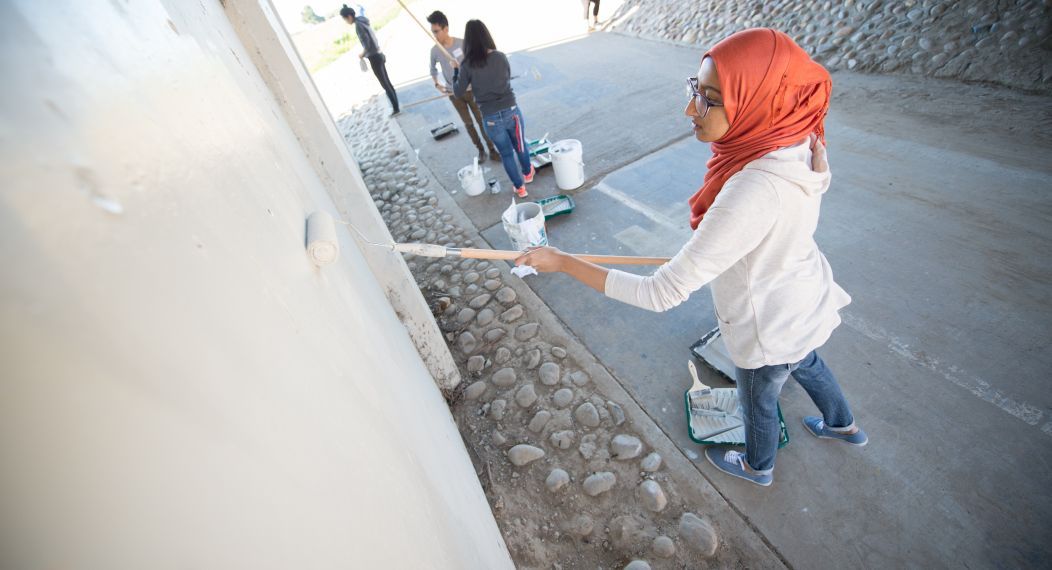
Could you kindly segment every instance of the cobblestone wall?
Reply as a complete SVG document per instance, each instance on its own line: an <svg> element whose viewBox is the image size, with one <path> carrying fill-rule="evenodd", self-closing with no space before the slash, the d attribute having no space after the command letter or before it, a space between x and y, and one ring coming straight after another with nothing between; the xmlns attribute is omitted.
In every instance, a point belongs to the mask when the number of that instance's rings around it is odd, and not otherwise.
<svg viewBox="0 0 1052 570"><path fill-rule="evenodd" d="M751 27L772 27L786 32L830 70L844 69L874 73L908 73L939 77L994 82L1014 87L1052 92L1052 0L1007 1L871 0L820 1L816 0L733 1L627 0L616 14L611 30L633 36L690 44L705 48L733 32Z"/></svg>

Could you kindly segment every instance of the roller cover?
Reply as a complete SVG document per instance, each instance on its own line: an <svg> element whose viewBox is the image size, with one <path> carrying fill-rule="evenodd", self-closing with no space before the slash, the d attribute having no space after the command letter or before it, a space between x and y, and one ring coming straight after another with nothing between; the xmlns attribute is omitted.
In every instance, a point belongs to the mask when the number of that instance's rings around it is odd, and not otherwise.
<svg viewBox="0 0 1052 570"><path fill-rule="evenodd" d="M322 211L316 211L309 216L307 220L306 238L308 255L314 264L320 267L331 263L339 257L339 249L334 220L329 213Z"/></svg>

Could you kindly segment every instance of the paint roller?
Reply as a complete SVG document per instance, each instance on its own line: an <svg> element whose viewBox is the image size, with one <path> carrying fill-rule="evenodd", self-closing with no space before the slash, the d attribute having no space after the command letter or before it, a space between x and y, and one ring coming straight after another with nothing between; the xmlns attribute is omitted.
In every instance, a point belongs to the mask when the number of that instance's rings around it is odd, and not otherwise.
<svg viewBox="0 0 1052 570"><path fill-rule="evenodd" d="M339 255L339 246L333 217L329 213L322 211L315 211L307 218L306 227L306 247L309 257L314 264L319 267L329 264L336 260Z"/></svg>
<svg viewBox="0 0 1052 570"><path fill-rule="evenodd" d="M522 251L480 249L476 248L456 248L426 243L376 243L369 240L353 225L343 220L334 220L328 213L319 211L311 214L307 221L307 245L308 253L313 262L320 267L335 260L339 253L334 224L339 223L349 226L362 242L368 246L382 248L394 252L434 258L455 257L462 258L511 261L522 255ZM666 257L651 257L583 254L570 254L577 258L597 264L620 265L662 265L670 260Z"/></svg>

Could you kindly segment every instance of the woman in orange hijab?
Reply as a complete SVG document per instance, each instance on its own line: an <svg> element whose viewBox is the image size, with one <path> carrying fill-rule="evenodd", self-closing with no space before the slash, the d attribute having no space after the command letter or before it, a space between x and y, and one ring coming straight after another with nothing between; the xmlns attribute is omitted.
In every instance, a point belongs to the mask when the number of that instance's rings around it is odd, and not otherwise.
<svg viewBox="0 0 1052 570"><path fill-rule="evenodd" d="M708 447L705 457L720 470L763 486L771 485L779 435L777 400L783 384L792 375L805 389L822 415L803 417L805 428L814 436L864 446L869 439L857 425L836 379L816 352L840 323L839 312L851 299L834 281L830 267L814 241L822 196L830 184L823 125L830 101L830 74L782 32L764 28L741 31L721 41L705 54L696 76L688 79L690 100L685 109L697 140L711 144L712 153L703 186L690 198L692 237L669 262L648 278L587 263L551 247L531 249L516 260L516 265L529 265L542 272L565 272L611 298L649 310L665 311L684 301L694 291L710 283L720 330L735 366L739 396L745 420L745 452Z"/></svg>

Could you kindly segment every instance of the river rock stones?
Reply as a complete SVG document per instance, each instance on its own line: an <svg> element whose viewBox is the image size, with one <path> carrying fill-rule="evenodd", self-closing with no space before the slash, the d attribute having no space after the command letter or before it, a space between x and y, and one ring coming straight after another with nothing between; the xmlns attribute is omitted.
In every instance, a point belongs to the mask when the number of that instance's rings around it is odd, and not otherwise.
<svg viewBox="0 0 1052 570"><path fill-rule="evenodd" d="M531 369L536 368L540 361L541 357L541 353L539 349L531 349L527 354L525 365L526 369Z"/></svg>
<svg viewBox="0 0 1052 570"><path fill-rule="evenodd" d="M568 473L562 469L555 468L551 471L545 481L545 485L550 492L555 492L566 486L570 480Z"/></svg>
<svg viewBox="0 0 1052 570"><path fill-rule="evenodd" d="M647 510L654 512L661 512L667 505L667 499L660 485L656 481L650 480L644 480L637 489L637 495L640 501Z"/></svg>
<svg viewBox="0 0 1052 570"><path fill-rule="evenodd" d="M526 323L517 327L514 334L515 339L521 342L527 341L533 338L538 334L540 327L539 323Z"/></svg>
<svg viewBox="0 0 1052 570"><path fill-rule="evenodd" d="M553 396L553 404L559 408L564 408L572 402L574 395L573 391L568 388L563 388L556 391Z"/></svg>
<svg viewBox="0 0 1052 570"><path fill-rule="evenodd" d="M498 341L505 336L507 331L501 328L493 328L485 333L483 336L483 340L489 343L493 343Z"/></svg>
<svg viewBox="0 0 1052 570"><path fill-rule="evenodd" d="M489 409L489 416L496 421L500 421L503 419L506 409L507 404L506 400L498 399L492 402Z"/></svg>
<svg viewBox="0 0 1052 570"><path fill-rule="evenodd" d="M597 408L590 402L585 402L576 408L574 415L575 420L582 425L593 428L600 425L600 417Z"/></svg>
<svg viewBox="0 0 1052 570"><path fill-rule="evenodd" d="M687 547L705 557L709 557L714 554L718 546L718 539L714 529L709 522L690 512L686 512L680 517L679 528L680 536Z"/></svg>
<svg viewBox="0 0 1052 570"><path fill-rule="evenodd" d="M611 541L616 548L623 551L640 551L652 541L653 534L651 534L644 520L634 515L622 515L611 520L609 524Z"/></svg>
<svg viewBox="0 0 1052 570"><path fill-rule="evenodd" d="M489 386L483 381L477 381L468 386L465 390L464 395L468 400L475 400L481 397Z"/></svg>
<svg viewBox="0 0 1052 570"><path fill-rule="evenodd" d="M506 310L502 313L500 318L502 322L509 323L513 322L523 316L524 310L521 305L515 305L510 308Z"/></svg>
<svg viewBox="0 0 1052 570"><path fill-rule="evenodd" d="M661 535L654 539L651 546L651 552L656 556L662 558L672 558L675 554L675 546L671 538Z"/></svg>
<svg viewBox="0 0 1052 570"><path fill-rule="evenodd" d="M571 430L563 430L552 433L550 437L550 442L556 447L560 449L567 449L572 446L574 439L574 432Z"/></svg>
<svg viewBox="0 0 1052 570"><path fill-rule="evenodd" d="M495 293L497 299L501 304L508 305L512 303L516 300L517 296L516 292L512 289L508 287L504 287Z"/></svg>
<svg viewBox="0 0 1052 570"><path fill-rule="evenodd" d="M520 407L527 408L537 401L538 397L535 391L533 384L526 384L519 388L515 395L515 401Z"/></svg>
<svg viewBox="0 0 1052 570"><path fill-rule="evenodd" d="M578 449L579 452L584 459L589 460L593 458L598 448L597 441L597 436L594 434L589 434L582 437L581 443Z"/></svg>
<svg viewBox="0 0 1052 570"><path fill-rule="evenodd" d="M658 470L662 463L662 457L657 452L652 452L643 459L640 464L641 469L646 472L654 472Z"/></svg>
<svg viewBox="0 0 1052 570"><path fill-rule="evenodd" d="M606 492L613 488L616 483L616 477L614 473L605 471L592 474L586 478L582 486L585 494L594 497Z"/></svg>
<svg viewBox="0 0 1052 570"><path fill-rule="evenodd" d="M462 332L457 339L458 348L465 354L471 354L478 347L478 342L474 335L470 332Z"/></svg>
<svg viewBox="0 0 1052 570"><path fill-rule="evenodd" d="M540 432L552 417L552 414L546 410L539 410L530 421L527 427L532 432Z"/></svg>
<svg viewBox="0 0 1052 570"><path fill-rule="evenodd" d="M493 322L495 315L494 311L488 308L485 308L478 312L477 316L476 321L479 326L486 326Z"/></svg>
<svg viewBox="0 0 1052 570"><path fill-rule="evenodd" d="M582 371L576 371L569 376L573 384L579 387L586 385L590 380L590 376L586 372Z"/></svg>
<svg viewBox="0 0 1052 570"><path fill-rule="evenodd" d="M643 444L637 437L625 434L619 434L612 439L610 444L611 454L614 459L623 460L633 459L642 453Z"/></svg>
<svg viewBox="0 0 1052 570"><path fill-rule="evenodd" d="M493 374L492 379L493 383L499 387L504 388L508 388L515 385L517 380L515 369L508 367L499 370Z"/></svg>
<svg viewBox="0 0 1052 570"><path fill-rule="evenodd" d="M582 514L575 517L570 523L566 525L565 530L570 534L578 538L582 538L592 534L595 524L593 519L587 515Z"/></svg>
<svg viewBox="0 0 1052 570"><path fill-rule="evenodd" d="M547 386L555 386L559 381L560 368L558 364L551 362L546 362L540 366L538 373L541 383Z"/></svg>
<svg viewBox="0 0 1052 570"><path fill-rule="evenodd" d="M484 294L474 297L469 303L469 307L477 310L482 308L489 302L491 298L491 294Z"/></svg>
<svg viewBox="0 0 1052 570"><path fill-rule="evenodd" d="M514 466L524 466L545 456L544 450L534 446L526 444L519 444L511 448L507 453L509 459Z"/></svg>

